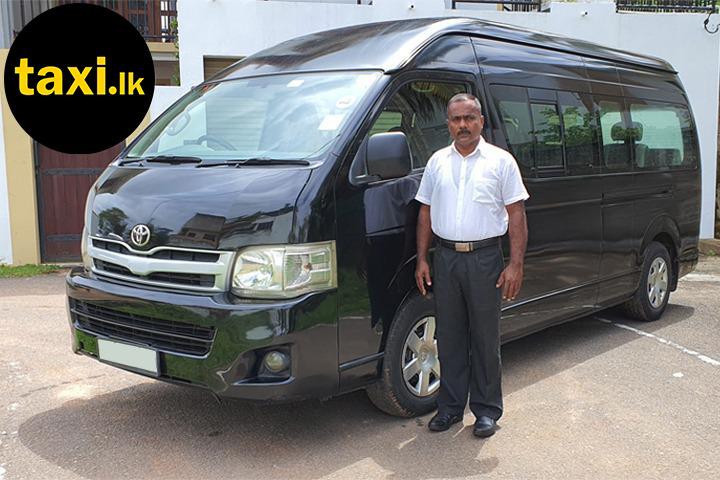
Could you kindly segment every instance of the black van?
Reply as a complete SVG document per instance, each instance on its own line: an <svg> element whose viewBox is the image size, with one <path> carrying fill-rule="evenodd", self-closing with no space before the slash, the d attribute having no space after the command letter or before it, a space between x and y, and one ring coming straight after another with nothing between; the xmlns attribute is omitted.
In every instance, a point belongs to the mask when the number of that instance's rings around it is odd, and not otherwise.
<svg viewBox="0 0 720 480"><path fill-rule="evenodd" d="M108 167L88 194L83 242L84 266L68 274L67 289L74 351L127 370L174 383L202 387L220 396L267 401L331 396L363 387L385 412L409 417L433 409L440 376L434 334L433 296L421 297L415 285L415 225L419 205L414 199L425 164L434 151L450 144L445 115L447 102L457 92L471 92L481 99L486 120L485 138L515 155L532 198L527 203L529 235L524 284L517 300L503 305L503 342L615 305L625 304L630 315L646 321L659 318L679 280L697 264L700 203L699 147L689 102L675 71L666 61L499 24L464 18L431 18L360 25L303 36L252 55L195 88L169 108Z"/></svg>

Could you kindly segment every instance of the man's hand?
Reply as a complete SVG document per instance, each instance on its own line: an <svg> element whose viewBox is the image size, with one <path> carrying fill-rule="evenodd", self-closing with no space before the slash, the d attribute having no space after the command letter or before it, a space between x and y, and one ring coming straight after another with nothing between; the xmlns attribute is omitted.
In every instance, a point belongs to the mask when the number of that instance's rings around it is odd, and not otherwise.
<svg viewBox="0 0 720 480"><path fill-rule="evenodd" d="M431 286L432 284L429 265L426 260L418 260L416 268L415 277L417 286L422 295L424 296L427 294L425 285Z"/></svg>
<svg viewBox="0 0 720 480"><path fill-rule="evenodd" d="M514 300L519 292L523 278L523 268L521 264L510 264L502 271L496 284L496 288L502 288L502 298L505 300Z"/></svg>
<svg viewBox="0 0 720 480"><path fill-rule="evenodd" d="M519 292L523 278L523 266L524 258L527 242L527 225L524 204L522 200L506 206L509 219L510 255L510 260L508 265L500 275L496 284L496 288L502 288L502 296L504 300L514 300Z"/></svg>
<svg viewBox="0 0 720 480"><path fill-rule="evenodd" d="M426 296L426 287L431 285L430 269L427 260L427 256L432 237L430 207L429 205L421 204L418 215L417 226L417 262L415 276L417 286L422 295Z"/></svg>

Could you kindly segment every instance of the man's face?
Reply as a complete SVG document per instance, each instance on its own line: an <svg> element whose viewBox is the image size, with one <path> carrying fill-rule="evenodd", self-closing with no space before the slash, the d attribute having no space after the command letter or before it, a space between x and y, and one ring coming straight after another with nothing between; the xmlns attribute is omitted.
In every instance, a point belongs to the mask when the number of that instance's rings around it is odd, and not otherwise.
<svg viewBox="0 0 720 480"><path fill-rule="evenodd" d="M451 135L456 144L463 147L472 145L478 142L484 125L484 118L473 101L459 101L451 104L448 109L448 127Z"/></svg>

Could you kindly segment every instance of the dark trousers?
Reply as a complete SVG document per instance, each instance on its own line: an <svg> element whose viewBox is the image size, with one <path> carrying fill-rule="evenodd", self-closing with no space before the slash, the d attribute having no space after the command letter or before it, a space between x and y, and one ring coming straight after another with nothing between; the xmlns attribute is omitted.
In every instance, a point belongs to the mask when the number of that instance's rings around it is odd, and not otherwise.
<svg viewBox="0 0 720 480"><path fill-rule="evenodd" d="M499 334L501 291L495 285L504 265L501 249L497 244L466 253L439 246L434 250L433 271L433 290L435 295L438 350L441 372L441 380L438 401L438 411L459 414L463 413L470 393L470 409L476 417L488 416L497 420L502 414L501 366Z"/></svg>

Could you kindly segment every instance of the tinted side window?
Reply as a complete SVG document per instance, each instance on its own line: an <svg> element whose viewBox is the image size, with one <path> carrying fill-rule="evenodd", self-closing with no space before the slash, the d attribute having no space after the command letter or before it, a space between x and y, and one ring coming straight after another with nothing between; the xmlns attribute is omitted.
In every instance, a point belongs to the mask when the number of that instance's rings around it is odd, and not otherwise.
<svg viewBox="0 0 720 480"><path fill-rule="evenodd" d="M557 108L555 104L546 104L532 103L531 108L536 143L535 154L535 164L537 168L546 168L550 167L563 168L563 146L560 119Z"/></svg>
<svg viewBox="0 0 720 480"><path fill-rule="evenodd" d="M568 170L570 175L579 175L593 173L597 155L596 124L592 108L592 101L589 96L571 92L558 92L558 99L561 110L561 115L563 124L566 160Z"/></svg>
<svg viewBox="0 0 720 480"><path fill-rule="evenodd" d="M631 170L629 139L626 140L628 133L623 120L623 107L621 101L605 100L600 100L598 103L602 144L602 149L603 163L607 171L614 172L628 171Z"/></svg>
<svg viewBox="0 0 720 480"><path fill-rule="evenodd" d="M533 126L526 89L518 87L501 86L495 85L491 87L492 94L497 103L497 107L501 117L502 125L510 151L516 159L519 165L528 170L534 168L534 150Z"/></svg>
<svg viewBox="0 0 720 480"><path fill-rule="evenodd" d="M400 130L402 123L402 113L387 109L382 111L370 130L369 135L372 135L378 133L383 133Z"/></svg>
<svg viewBox="0 0 720 480"><path fill-rule="evenodd" d="M694 149L694 135L689 111L685 108L672 105L648 104L631 104L630 109L632 124L636 167L641 170L658 170L674 168L694 167L697 161Z"/></svg>
<svg viewBox="0 0 720 480"><path fill-rule="evenodd" d="M464 92L469 92L469 87L463 84L455 83L444 83L432 81L415 81L404 85L394 94L372 126L369 134L391 131L402 131L406 136L410 147L414 168L424 167L432 154L436 151L450 144L452 140L447 127L447 103L454 94Z"/></svg>

